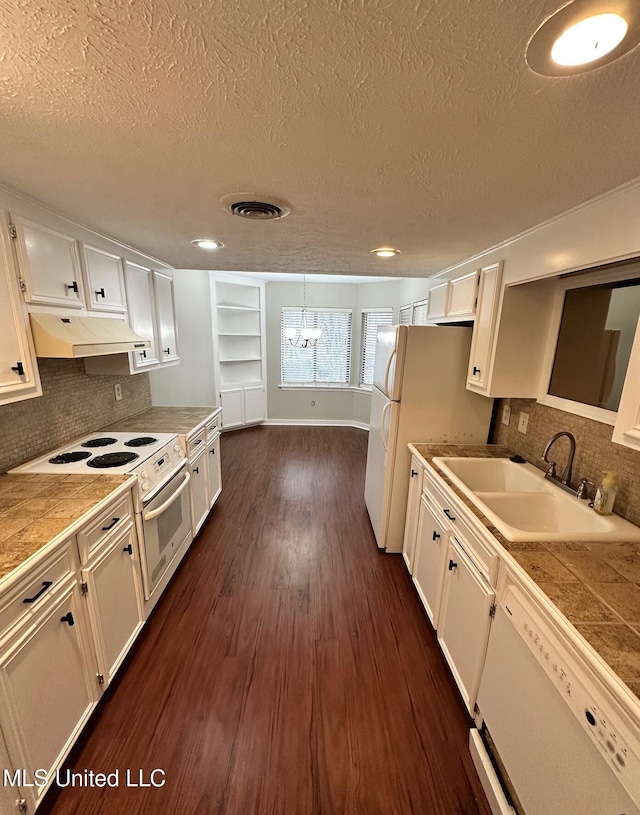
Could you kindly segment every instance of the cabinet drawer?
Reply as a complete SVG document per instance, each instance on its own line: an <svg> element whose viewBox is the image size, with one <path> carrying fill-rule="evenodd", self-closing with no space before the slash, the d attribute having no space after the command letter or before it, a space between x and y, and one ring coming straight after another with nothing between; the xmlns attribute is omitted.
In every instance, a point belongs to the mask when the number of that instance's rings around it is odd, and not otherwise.
<svg viewBox="0 0 640 815"><path fill-rule="evenodd" d="M0 637L16 625L22 618L35 611L39 612L61 583L77 570L78 562L76 538L72 537L59 547L55 551L27 573L24 578L0 597Z"/></svg>
<svg viewBox="0 0 640 815"><path fill-rule="evenodd" d="M190 460L205 444L207 432L207 428L203 427L195 434L187 438L187 455Z"/></svg>
<svg viewBox="0 0 640 815"><path fill-rule="evenodd" d="M206 433L207 443L211 442L219 433L220 429L220 416L219 416L209 422L206 426Z"/></svg>
<svg viewBox="0 0 640 815"><path fill-rule="evenodd" d="M81 562L86 563L92 553L108 535L123 528L132 517L133 513L131 493L129 492L115 501L105 510L101 512L78 533L78 544Z"/></svg>

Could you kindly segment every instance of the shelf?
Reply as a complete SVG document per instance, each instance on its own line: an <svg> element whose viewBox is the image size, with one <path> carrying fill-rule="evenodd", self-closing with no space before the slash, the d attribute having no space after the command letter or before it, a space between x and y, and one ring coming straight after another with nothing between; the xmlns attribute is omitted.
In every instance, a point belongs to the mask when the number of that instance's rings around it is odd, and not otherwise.
<svg viewBox="0 0 640 815"><path fill-rule="evenodd" d="M219 359L220 363L235 363L263 361L261 356L256 356L254 357L243 357L235 358Z"/></svg>
<svg viewBox="0 0 640 815"><path fill-rule="evenodd" d="M242 306L222 305L217 305L217 309L222 310L236 311L245 312L259 312L261 308L257 307Z"/></svg>
<svg viewBox="0 0 640 815"><path fill-rule="evenodd" d="M218 336L223 337L221 336L238 337L261 337L261 333L249 332L218 332Z"/></svg>

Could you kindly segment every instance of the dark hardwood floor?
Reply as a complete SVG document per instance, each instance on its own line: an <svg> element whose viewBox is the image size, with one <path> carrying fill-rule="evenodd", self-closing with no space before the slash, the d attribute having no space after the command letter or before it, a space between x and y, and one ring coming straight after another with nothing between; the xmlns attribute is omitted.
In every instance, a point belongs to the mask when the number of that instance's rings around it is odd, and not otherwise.
<svg viewBox="0 0 640 815"><path fill-rule="evenodd" d="M119 788L67 788L50 792L40 811L53 815L361 815L491 815L468 752L469 719L400 556L381 553L376 547L363 500L367 434L351 428L258 427L227 434L222 438L223 492L211 515L141 635L132 654L99 707L67 765L74 771L120 772ZM126 768L137 782L141 768L146 779L155 767L164 770L166 782L162 788L125 787Z"/></svg>

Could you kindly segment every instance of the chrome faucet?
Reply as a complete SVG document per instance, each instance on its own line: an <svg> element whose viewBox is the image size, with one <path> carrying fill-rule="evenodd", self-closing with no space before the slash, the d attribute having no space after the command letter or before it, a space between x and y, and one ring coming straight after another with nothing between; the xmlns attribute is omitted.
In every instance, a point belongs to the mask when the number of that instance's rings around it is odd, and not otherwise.
<svg viewBox="0 0 640 815"><path fill-rule="evenodd" d="M554 480L558 480L556 473L556 462L550 461L547 456L552 445L561 437L565 437L569 440L570 448L569 454L566 466L560 482L563 485L568 485L571 479L572 471L572 466L575 454L576 446L575 437L569 432L565 431L561 431L552 436L547 443L541 458L549 466L546 472L546 477Z"/></svg>

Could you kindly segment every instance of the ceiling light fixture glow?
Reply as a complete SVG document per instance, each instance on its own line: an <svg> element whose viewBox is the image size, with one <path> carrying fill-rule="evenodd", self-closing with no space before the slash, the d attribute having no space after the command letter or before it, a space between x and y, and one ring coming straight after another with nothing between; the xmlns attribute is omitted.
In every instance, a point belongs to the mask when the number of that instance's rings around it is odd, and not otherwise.
<svg viewBox="0 0 640 815"><path fill-rule="evenodd" d="M628 25L625 19L619 15L609 13L596 15L585 19L573 25L564 31L555 42L552 48L551 57L556 64L564 66L580 66L596 61L608 54L621 43L628 31Z"/></svg>
<svg viewBox="0 0 640 815"><path fill-rule="evenodd" d="M388 258L393 257L401 253L399 250L389 247L381 247L370 251L378 257L384 258Z"/></svg>
<svg viewBox="0 0 640 815"><path fill-rule="evenodd" d="M213 239L206 239L196 239L191 241L191 243L199 248L209 250L213 250L224 247L224 244L218 241L214 241Z"/></svg>
<svg viewBox="0 0 640 815"><path fill-rule="evenodd" d="M563 77L586 72L608 65L634 49L640 41L640 4L635 0L572 0L548 18L537 30L527 46L526 61L530 69L539 75L553 77Z"/></svg>

